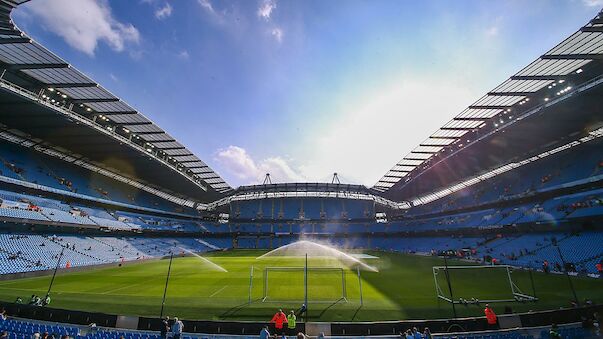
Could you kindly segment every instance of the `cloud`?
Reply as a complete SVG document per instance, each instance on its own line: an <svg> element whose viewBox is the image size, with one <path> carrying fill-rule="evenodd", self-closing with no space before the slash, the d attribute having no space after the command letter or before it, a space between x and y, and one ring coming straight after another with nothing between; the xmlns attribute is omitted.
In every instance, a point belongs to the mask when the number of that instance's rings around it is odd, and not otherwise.
<svg viewBox="0 0 603 339"><path fill-rule="evenodd" d="M270 20L271 15L273 11L277 6L275 0L263 0L260 5L257 11L257 16L265 20Z"/></svg>
<svg viewBox="0 0 603 339"><path fill-rule="evenodd" d="M131 23L123 23L114 18L110 6L106 0L80 0L76 2L69 0L40 0L27 3L25 8L42 21L43 28L63 38L67 44L74 48L92 56L97 48L99 41L106 43L113 51L122 52L128 44L138 44L140 40L140 33Z"/></svg>
<svg viewBox="0 0 603 339"><path fill-rule="evenodd" d="M181 59L186 60L190 58L190 55L188 51L186 50L181 50L177 55L178 58Z"/></svg>
<svg viewBox="0 0 603 339"><path fill-rule="evenodd" d="M171 16L173 9L171 5L170 4L166 2L164 6L157 9L156 9L155 13L155 17L160 20L164 19Z"/></svg>
<svg viewBox="0 0 603 339"><path fill-rule="evenodd" d="M489 26L486 27L484 31L486 36L489 37L494 37L498 35L500 31L502 20L502 16L498 16Z"/></svg>
<svg viewBox="0 0 603 339"><path fill-rule="evenodd" d="M114 74L113 73L109 73L109 77L115 82L119 82L119 78Z"/></svg>
<svg viewBox="0 0 603 339"><path fill-rule="evenodd" d="M492 37L498 35L499 29L499 27L497 26L491 26L486 28L485 33L487 36L491 36Z"/></svg>
<svg viewBox="0 0 603 339"><path fill-rule="evenodd" d="M210 0L198 0L199 5L207 11L213 14L217 14L216 13Z"/></svg>
<svg viewBox="0 0 603 339"><path fill-rule="evenodd" d="M230 20L227 16L227 10L220 10L215 8L210 0L196 0L200 6L209 16L214 22L220 25L226 24Z"/></svg>
<svg viewBox="0 0 603 339"><path fill-rule="evenodd" d="M282 29L278 27L276 27L271 30L271 34L274 38L274 39L280 43L281 43L283 39L284 33Z"/></svg>
<svg viewBox="0 0 603 339"><path fill-rule="evenodd" d="M270 157L256 162L247 152L244 148L232 145L218 151L215 158L225 169L228 172L244 183L261 183L266 173L270 173L272 179L276 182L302 182L306 180L298 171L292 168L288 161L281 157Z"/></svg>
<svg viewBox="0 0 603 339"><path fill-rule="evenodd" d="M587 6L588 7L599 7L603 6L603 0L583 0L583 4Z"/></svg>

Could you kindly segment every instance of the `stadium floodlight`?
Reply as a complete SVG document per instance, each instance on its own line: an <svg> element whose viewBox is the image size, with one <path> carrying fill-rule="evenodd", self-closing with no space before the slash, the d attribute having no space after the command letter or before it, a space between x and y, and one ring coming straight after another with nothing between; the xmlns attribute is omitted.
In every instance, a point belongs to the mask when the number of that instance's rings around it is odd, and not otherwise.
<svg viewBox="0 0 603 339"><path fill-rule="evenodd" d="M462 304L467 305L472 304L489 303L538 301L537 296L524 293L513 279L514 267L507 265L467 265L465 266L433 266L433 274L437 298L453 304ZM446 283L449 287L449 294L445 293L442 287ZM452 287L457 283L455 287L454 296L452 296ZM480 288L485 286L489 288Z"/></svg>

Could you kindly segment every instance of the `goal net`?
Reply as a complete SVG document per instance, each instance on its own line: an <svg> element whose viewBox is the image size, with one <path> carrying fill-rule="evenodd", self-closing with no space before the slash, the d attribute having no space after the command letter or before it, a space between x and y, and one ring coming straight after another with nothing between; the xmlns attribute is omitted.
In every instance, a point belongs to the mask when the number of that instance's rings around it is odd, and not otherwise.
<svg viewBox="0 0 603 339"><path fill-rule="evenodd" d="M512 266L504 265L496 266L437 266L433 267L433 273L436 291L438 298L450 303L461 304L471 304L505 302L536 301L536 297L523 292L519 286L525 286L529 285L527 272L519 271L515 271Z"/></svg>
<svg viewBox="0 0 603 339"><path fill-rule="evenodd" d="M263 280L264 281L262 302L299 303L303 303L306 299L306 290L307 292L307 301L314 303L326 302L347 301L345 269L336 267L307 267L307 275L304 267L266 267L264 270Z"/></svg>

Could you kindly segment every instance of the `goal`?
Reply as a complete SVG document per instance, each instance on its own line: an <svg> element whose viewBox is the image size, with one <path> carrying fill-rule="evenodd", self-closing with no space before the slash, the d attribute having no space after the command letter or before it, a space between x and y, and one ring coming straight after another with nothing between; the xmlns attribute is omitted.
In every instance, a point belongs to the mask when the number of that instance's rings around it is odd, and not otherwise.
<svg viewBox="0 0 603 339"><path fill-rule="evenodd" d="M346 279L345 269L337 267L308 267L306 272L306 268L302 267L265 267L263 274L263 302L296 303L302 303L306 302L317 303L328 303L342 301L347 302Z"/></svg>
<svg viewBox="0 0 603 339"><path fill-rule="evenodd" d="M535 296L525 293L519 288L517 280L521 277L524 285L528 284L527 280L526 272L519 272L523 276L517 277L514 281L514 270L512 266L505 265L485 266L471 266L437 266L433 267L433 273L436 292L438 298L447 302L457 304L468 304L510 302L536 301L538 300Z"/></svg>

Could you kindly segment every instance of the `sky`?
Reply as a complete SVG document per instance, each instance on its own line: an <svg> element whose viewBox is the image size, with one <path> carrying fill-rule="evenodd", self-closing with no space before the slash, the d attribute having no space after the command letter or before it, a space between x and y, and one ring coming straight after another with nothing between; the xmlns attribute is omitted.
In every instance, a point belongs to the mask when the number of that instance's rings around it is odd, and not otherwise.
<svg viewBox="0 0 603 339"><path fill-rule="evenodd" d="M16 10L12 19L22 30L148 117L209 165L232 186L260 183L268 172L274 182L330 181L335 171L343 182L372 186L398 161L432 133L476 100L588 22L603 6L603 0L543 0L517 1L465 0L457 1L435 0L223 0L32 0Z"/></svg>

